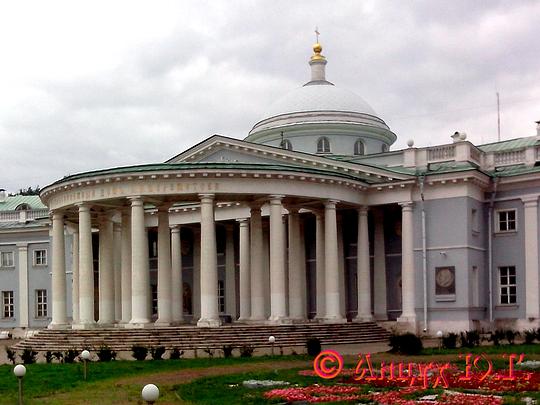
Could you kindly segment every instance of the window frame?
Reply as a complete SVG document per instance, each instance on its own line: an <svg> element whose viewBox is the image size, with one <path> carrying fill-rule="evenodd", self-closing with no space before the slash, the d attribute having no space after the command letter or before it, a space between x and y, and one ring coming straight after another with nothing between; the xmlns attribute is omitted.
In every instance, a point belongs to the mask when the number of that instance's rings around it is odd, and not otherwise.
<svg viewBox="0 0 540 405"><path fill-rule="evenodd" d="M498 299L499 305L504 306L513 306L517 305L517 271L515 265L510 265L506 266L498 266ZM507 278L507 282L504 285L502 281L503 274L502 273L504 269L508 273L504 276ZM514 276L514 283L510 283L510 277ZM507 302L503 302L503 295L507 296ZM511 288L514 288L514 294L511 294ZM510 274L510 269L514 270L513 271L513 275ZM506 289L506 294L503 294L503 289ZM514 297L514 301L512 303L512 296Z"/></svg>
<svg viewBox="0 0 540 405"><path fill-rule="evenodd" d="M1 251L0 254L0 268L14 268L15 266L15 258L14 251ZM10 265L4 263L4 259L5 255L10 255L11 257L11 264L8 264Z"/></svg>
<svg viewBox="0 0 540 405"><path fill-rule="evenodd" d="M2 292L2 319L13 319L14 317L14 291L10 290L5 290L3 291ZM6 299L7 297L7 301L6 303ZM7 308L7 313L6 311Z"/></svg>
<svg viewBox="0 0 540 405"><path fill-rule="evenodd" d="M518 230L518 213L516 208L508 208L506 209L496 209L494 217L495 223L495 232L500 234L511 233L516 233ZM501 220L500 215L503 213L508 213L513 211L514 215L514 229L509 229L501 230ZM509 223L508 216L505 220L507 228Z"/></svg>
<svg viewBox="0 0 540 405"><path fill-rule="evenodd" d="M225 294L226 296L225 281L220 279L218 281L217 291L218 293L218 312L221 314L225 313L226 311Z"/></svg>
<svg viewBox="0 0 540 405"><path fill-rule="evenodd" d="M317 153L331 153L330 141L329 141L328 137L324 136L318 138L317 143Z"/></svg>
<svg viewBox="0 0 540 405"><path fill-rule="evenodd" d="M38 267L44 267L48 265L48 254L47 249L35 249L33 252L33 266ZM43 261L43 258L44 258L44 261L45 262L39 263L38 262L37 252L44 252L44 257L43 257L41 258Z"/></svg>
<svg viewBox="0 0 540 405"><path fill-rule="evenodd" d="M354 156L363 156L366 154L365 151L365 144L361 139L357 139L354 144L354 151L353 149ZM361 145L361 149L357 146Z"/></svg>
<svg viewBox="0 0 540 405"><path fill-rule="evenodd" d="M48 295L46 289L35 289L35 319L43 319L48 317Z"/></svg>

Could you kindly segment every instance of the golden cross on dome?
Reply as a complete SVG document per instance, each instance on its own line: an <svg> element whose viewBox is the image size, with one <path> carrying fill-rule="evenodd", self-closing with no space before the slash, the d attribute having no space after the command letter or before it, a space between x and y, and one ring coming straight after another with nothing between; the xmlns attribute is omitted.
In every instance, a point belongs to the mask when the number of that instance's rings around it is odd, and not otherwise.
<svg viewBox="0 0 540 405"><path fill-rule="evenodd" d="M316 37L316 43L320 42L319 41L319 36L320 34L318 30L318 27L316 27L314 33L315 31Z"/></svg>

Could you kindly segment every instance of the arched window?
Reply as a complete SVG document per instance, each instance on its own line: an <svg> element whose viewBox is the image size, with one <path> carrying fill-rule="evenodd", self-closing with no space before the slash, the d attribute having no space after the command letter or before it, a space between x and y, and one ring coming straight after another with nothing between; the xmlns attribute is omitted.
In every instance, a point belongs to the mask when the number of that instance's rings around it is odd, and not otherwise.
<svg viewBox="0 0 540 405"><path fill-rule="evenodd" d="M330 144L328 138L324 137L322 137L318 139L317 144L317 153L330 153Z"/></svg>
<svg viewBox="0 0 540 405"><path fill-rule="evenodd" d="M381 148L382 153L384 153L388 151L388 145L384 144L383 144Z"/></svg>
<svg viewBox="0 0 540 405"><path fill-rule="evenodd" d="M15 208L15 211L21 211L30 210L31 208L29 204L23 203L19 205Z"/></svg>
<svg viewBox="0 0 540 405"><path fill-rule="evenodd" d="M354 145L354 155L364 155L365 153L365 147L363 142L360 139L356 141Z"/></svg>
<svg viewBox="0 0 540 405"><path fill-rule="evenodd" d="M289 150L293 150L292 143L287 139L283 139L280 144L280 147L283 149Z"/></svg>

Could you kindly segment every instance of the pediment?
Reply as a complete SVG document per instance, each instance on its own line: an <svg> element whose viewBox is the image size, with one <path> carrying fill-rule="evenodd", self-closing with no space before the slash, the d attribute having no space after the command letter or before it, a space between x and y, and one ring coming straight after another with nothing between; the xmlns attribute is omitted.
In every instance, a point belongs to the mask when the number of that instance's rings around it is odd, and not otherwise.
<svg viewBox="0 0 540 405"><path fill-rule="evenodd" d="M344 172L358 177L370 184L412 180L414 176L392 172L384 169L351 162L335 160L327 157L292 151L270 146L240 140L219 135L215 135L170 159L165 163L240 163L263 164L275 165L276 164Z"/></svg>

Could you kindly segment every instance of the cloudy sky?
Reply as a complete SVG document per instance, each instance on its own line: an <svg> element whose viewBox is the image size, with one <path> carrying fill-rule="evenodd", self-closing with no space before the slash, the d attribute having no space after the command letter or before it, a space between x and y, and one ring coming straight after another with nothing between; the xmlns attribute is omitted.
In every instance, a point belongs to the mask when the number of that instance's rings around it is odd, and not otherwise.
<svg viewBox="0 0 540 405"><path fill-rule="evenodd" d="M163 161L215 133L242 139L275 99L309 80L308 60L314 40L314 27L318 25L328 65L326 78L363 96L399 137L393 149L403 148L408 139L414 139L416 147L448 142L454 130L466 132L473 143L485 143L497 140L496 91L501 97L502 139L535 135L535 121L540 119L540 1L334 1L158 1L24 1L0 2L0 187L13 191L26 186L45 185L68 174L107 167Z"/></svg>

